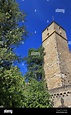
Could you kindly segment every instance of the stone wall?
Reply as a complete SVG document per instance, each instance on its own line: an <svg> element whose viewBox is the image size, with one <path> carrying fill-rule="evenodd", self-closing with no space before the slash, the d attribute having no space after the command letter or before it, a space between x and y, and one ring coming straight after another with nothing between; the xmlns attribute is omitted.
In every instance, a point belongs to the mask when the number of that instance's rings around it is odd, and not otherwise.
<svg viewBox="0 0 71 115"><path fill-rule="evenodd" d="M48 85L48 89L56 88L57 87L61 87L62 86L61 81L61 76L59 64L59 61L57 49L55 37L55 33L53 34L45 41L44 40L43 46L45 49L46 56L45 54L44 59L44 68L46 81Z"/></svg>
<svg viewBox="0 0 71 115"><path fill-rule="evenodd" d="M49 91L49 92L51 96L51 100L53 101L54 105L54 107L58 107L62 105L61 100L62 98L64 101L64 106L67 107L71 107L71 85L68 85L68 86L57 88L50 90Z"/></svg>
<svg viewBox="0 0 71 115"><path fill-rule="evenodd" d="M51 99L52 99L54 103L54 107L58 107L61 106L61 99L63 99L65 106L71 107L71 52L69 52L67 41L66 33L64 29L56 23L54 22L52 22L42 33L42 44L45 50L44 49L45 54L44 59L44 65L45 77L48 89L51 95Z"/></svg>
<svg viewBox="0 0 71 115"><path fill-rule="evenodd" d="M62 81L62 85L67 85L71 84L71 58L68 48L67 40L63 39L62 38L62 37L57 34L56 33L56 37L54 38L56 38L57 46L57 50L59 59L59 63L61 74Z"/></svg>
<svg viewBox="0 0 71 115"><path fill-rule="evenodd" d="M64 29L57 24L53 22L53 23L44 30L42 34L42 38L43 46L45 49L46 56L45 54L44 59L44 66L45 76L48 87L48 89L51 89L59 87L66 85L67 85L71 84L71 55L68 49L67 39L66 34Z"/></svg>

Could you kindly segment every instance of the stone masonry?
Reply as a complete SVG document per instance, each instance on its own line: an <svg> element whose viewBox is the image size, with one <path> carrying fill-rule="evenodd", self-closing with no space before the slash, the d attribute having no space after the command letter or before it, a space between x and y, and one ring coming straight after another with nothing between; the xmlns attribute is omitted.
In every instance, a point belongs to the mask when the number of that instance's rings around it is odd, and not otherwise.
<svg viewBox="0 0 71 115"><path fill-rule="evenodd" d="M71 107L71 54L68 48L66 33L64 29L59 25L55 22L52 22L42 33L42 44L45 50L44 49L45 53L44 60L44 65L45 77L49 92L51 95L51 99L53 100L54 106L54 107L58 107L61 106L61 99L63 99L64 105L64 106L69 107Z"/></svg>

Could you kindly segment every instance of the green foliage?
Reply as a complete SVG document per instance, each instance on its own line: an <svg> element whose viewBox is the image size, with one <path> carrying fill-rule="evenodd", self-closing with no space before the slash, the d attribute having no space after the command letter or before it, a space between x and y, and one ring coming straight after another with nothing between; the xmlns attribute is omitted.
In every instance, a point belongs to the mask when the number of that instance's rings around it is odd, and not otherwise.
<svg viewBox="0 0 71 115"><path fill-rule="evenodd" d="M23 92L25 84L25 83L24 79L19 71L20 70L16 67L11 67L10 70L4 70L3 72L3 68L0 68L0 82L1 80L0 87L0 105L3 105L5 107L22 107L23 106L23 102L24 96Z"/></svg>
<svg viewBox="0 0 71 115"><path fill-rule="evenodd" d="M18 5L15 0L3 0L5 1L1 0L0 3L0 42L2 39L4 43L4 47L6 44L6 47L8 47L13 44L13 45L19 43L20 40L23 40L23 37L22 36L26 34L25 29L26 28L22 25L23 26L19 27L19 22L23 20L24 20L24 19L26 15L21 12L20 11Z"/></svg>
<svg viewBox="0 0 71 115"><path fill-rule="evenodd" d="M25 57L24 59L27 65L28 72L26 74L24 78L22 76L20 72L19 71L18 67L13 67L14 62L18 61L19 63L21 60L21 58L16 55L14 51L14 48L18 46L24 38L23 36L25 36L27 32L26 31L24 26L22 23L22 21L25 21L25 17L26 15L24 13L20 12L18 4L17 5L16 0L0 0L0 105L10 108L10 107L14 107L18 108L22 107L29 108L47 108L51 107L51 103L49 99L50 96L49 95L43 81L44 81L44 72L43 68L44 60L43 62L44 53L44 49L41 47L36 50L37 49L30 49L28 53L28 57ZM25 83L25 78L28 79L28 82ZM21 25L20 27L20 23L21 21Z"/></svg>
<svg viewBox="0 0 71 115"><path fill-rule="evenodd" d="M45 48L41 47L37 49L29 49L28 53L28 57L26 57L24 58L25 62L27 65L28 72L27 72L25 76L27 78L25 79L34 78L37 80L44 79L44 74L43 63L44 63L43 59L45 54L44 53L44 49Z"/></svg>
<svg viewBox="0 0 71 115"><path fill-rule="evenodd" d="M17 5L16 0L0 0L0 55L1 53L0 58L0 66L6 67L3 65L7 65L5 63L5 61L9 63L10 62L11 62L10 64L15 61L18 61L19 62L21 58L15 54L14 49L14 48L20 44L22 40L25 40L25 36L27 33L26 29L25 28L25 27L22 22L24 20L25 22L25 15L26 17L25 13L21 12L20 12L18 4ZM21 25L20 27L20 23L21 21Z"/></svg>
<svg viewBox="0 0 71 115"><path fill-rule="evenodd" d="M14 63L18 61L19 63L21 60L21 58L15 54L14 49L20 44L22 40L25 40L25 38L24 38L27 33L25 27L22 22L23 21L25 21L25 15L26 17L25 13L21 12L20 11L18 4L17 4L16 0L0 0L0 105L3 105L5 107L22 107L23 105L23 101L24 97L23 90L25 84L23 83L25 83L23 78L17 67L13 67ZM21 22L21 27L20 25Z"/></svg>
<svg viewBox="0 0 71 115"><path fill-rule="evenodd" d="M25 76L25 79L29 80L28 81L26 85L26 87L24 91L25 101L25 102L23 106L23 107L30 108L50 108L52 107L50 99L50 96L48 92L46 87L46 83L44 81L45 74L43 69L44 59L43 59L45 54L44 53L44 48L42 47L38 48L37 50L35 49L30 49L28 52L28 56L24 58L25 62L26 62L28 71L27 72Z"/></svg>
<svg viewBox="0 0 71 115"><path fill-rule="evenodd" d="M30 79L29 83L27 84L26 85L26 90L24 90L25 102L23 107L28 108L51 108L52 107L50 99L49 100L50 95L49 95L45 86L45 83L42 81L39 82L34 79Z"/></svg>
<svg viewBox="0 0 71 115"><path fill-rule="evenodd" d="M14 65L14 62L16 62L20 60L20 57L17 57L15 53L12 52L12 49L11 49L7 51L7 49L5 48L0 48L0 67L4 67L5 69L9 69L9 65L10 67L13 63Z"/></svg>

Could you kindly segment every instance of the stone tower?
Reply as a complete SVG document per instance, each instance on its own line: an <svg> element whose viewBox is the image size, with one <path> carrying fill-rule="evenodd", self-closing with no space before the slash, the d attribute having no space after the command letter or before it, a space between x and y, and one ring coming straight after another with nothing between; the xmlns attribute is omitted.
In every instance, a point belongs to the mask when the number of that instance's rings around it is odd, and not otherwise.
<svg viewBox="0 0 71 115"><path fill-rule="evenodd" d="M63 106L70 107L71 107L71 53L69 51L67 41L66 33L64 29L59 25L55 22L52 22L42 33L42 44L45 50L44 49L45 53L44 60L44 65L45 77L47 85L49 92L51 95L51 99L53 100L54 106L55 107L57 107L62 106L62 102L61 100L63 100L63 104L64 104Z"/></svg>

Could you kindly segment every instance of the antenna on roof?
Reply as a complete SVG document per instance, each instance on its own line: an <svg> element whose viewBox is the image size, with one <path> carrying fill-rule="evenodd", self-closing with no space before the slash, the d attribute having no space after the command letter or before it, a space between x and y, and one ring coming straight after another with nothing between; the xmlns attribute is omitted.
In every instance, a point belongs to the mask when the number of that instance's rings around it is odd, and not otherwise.
<svg viewBox="0 0 71 115"><path fill-rule="evenodd" d="M54 16L52 16L52 21L54 21Z"/></svg>

